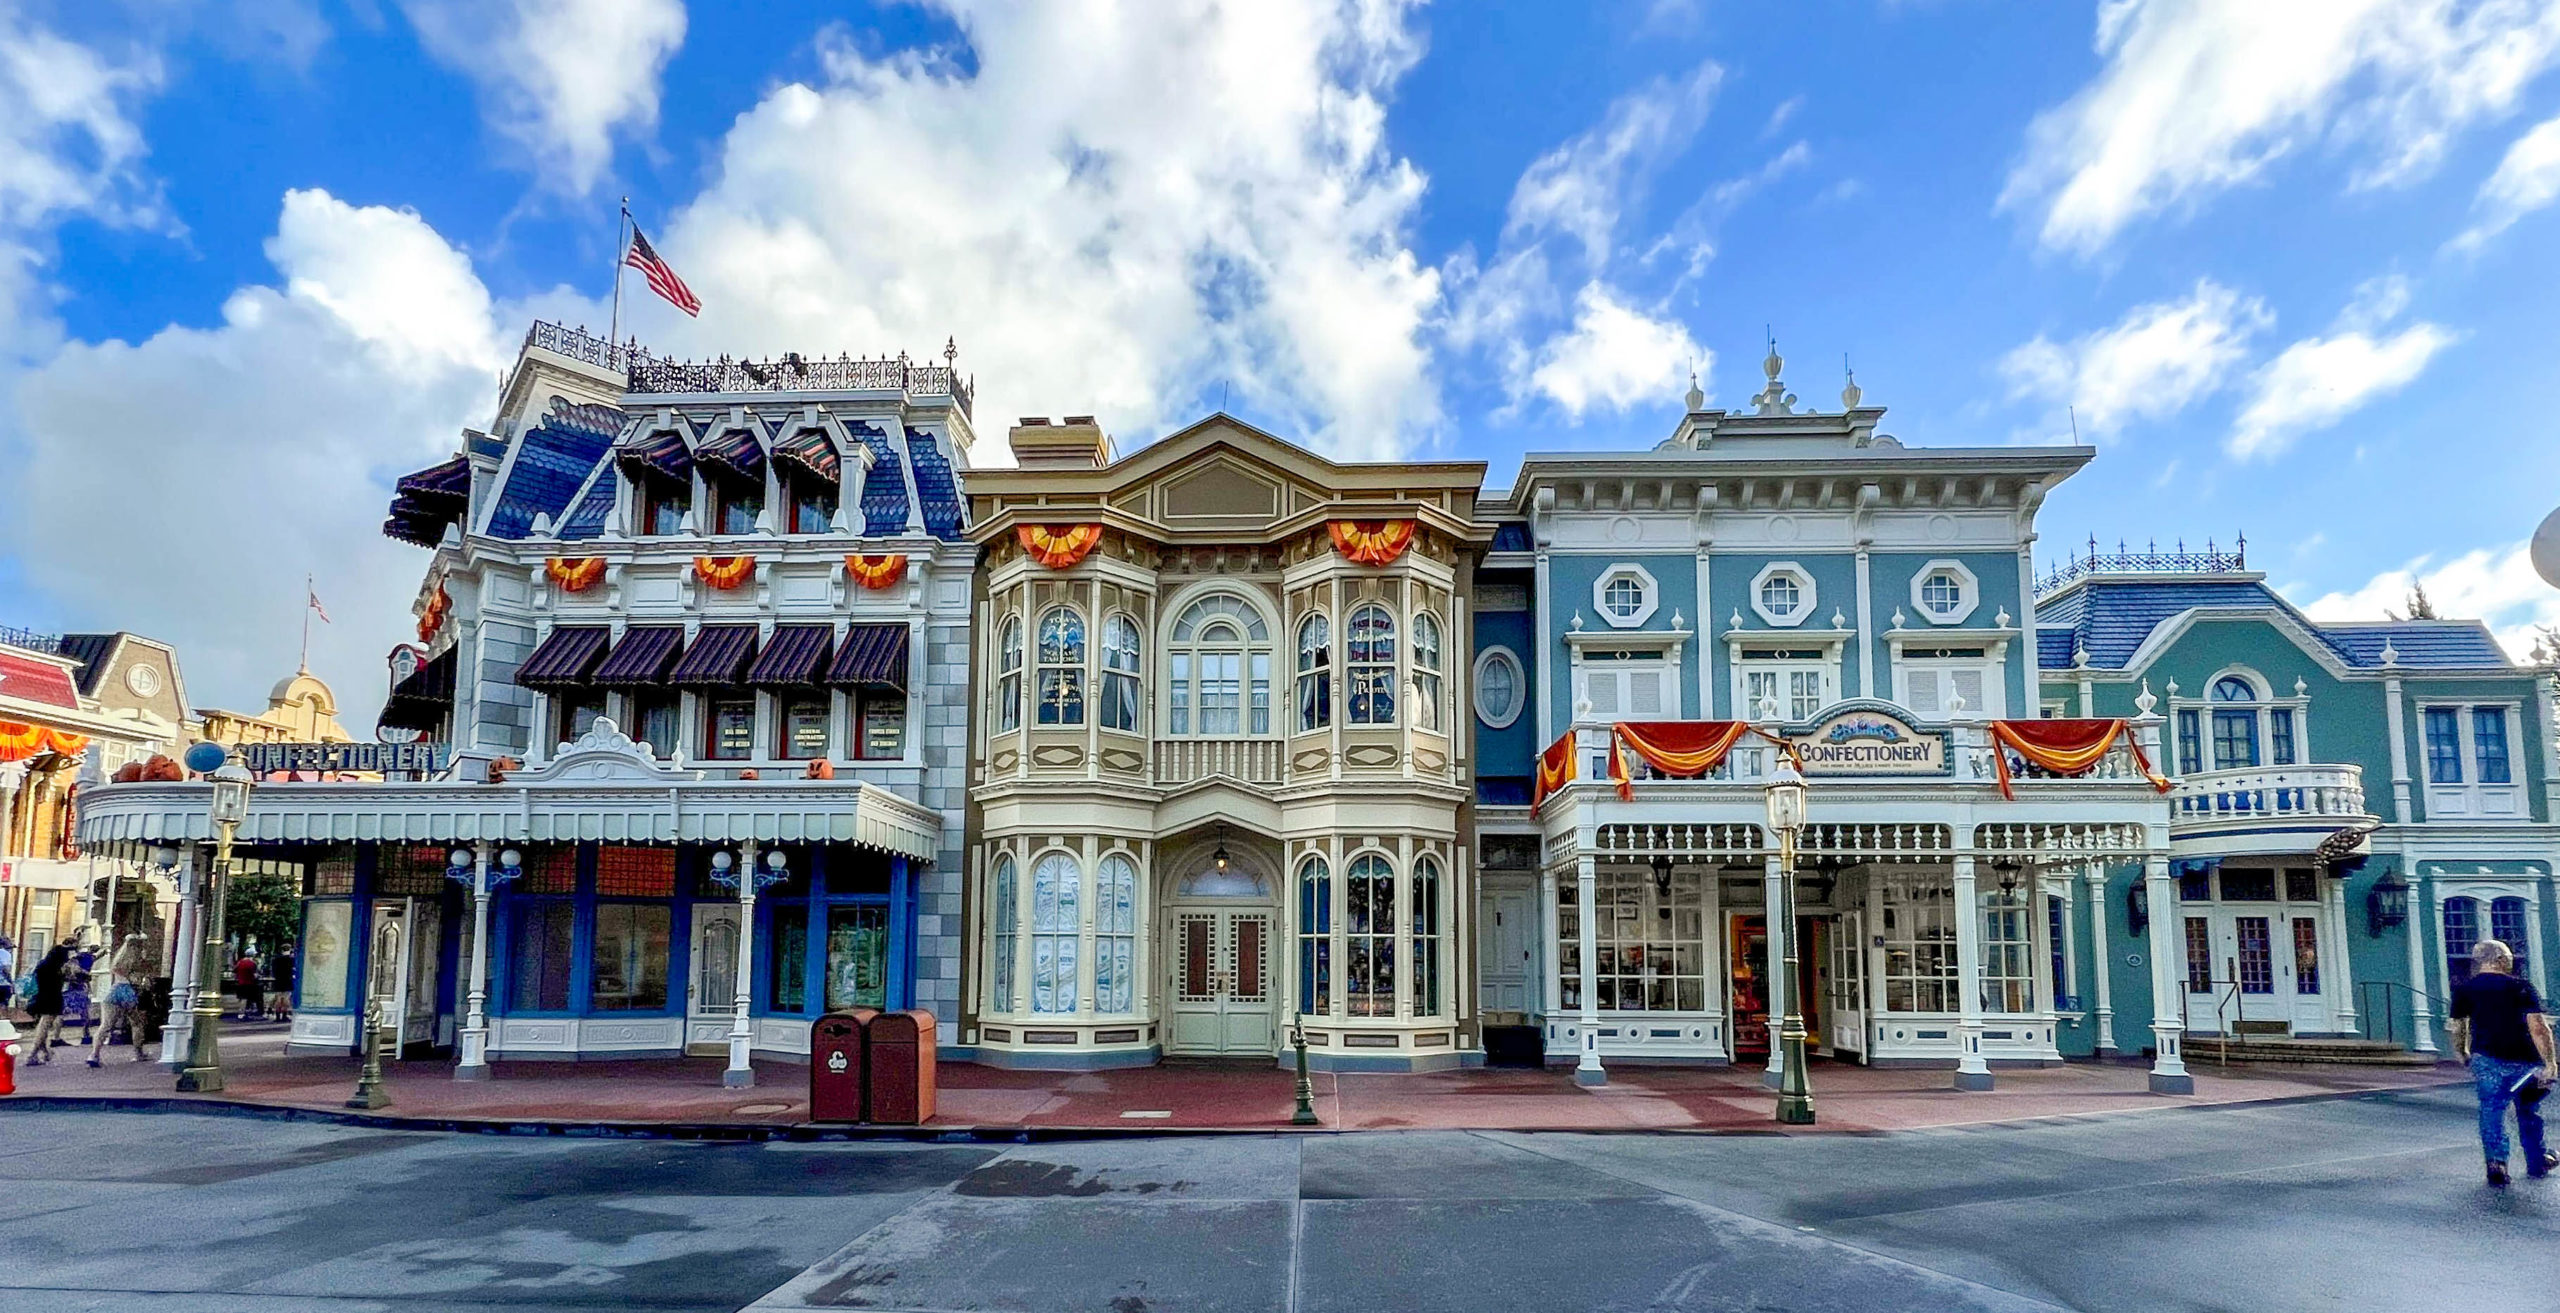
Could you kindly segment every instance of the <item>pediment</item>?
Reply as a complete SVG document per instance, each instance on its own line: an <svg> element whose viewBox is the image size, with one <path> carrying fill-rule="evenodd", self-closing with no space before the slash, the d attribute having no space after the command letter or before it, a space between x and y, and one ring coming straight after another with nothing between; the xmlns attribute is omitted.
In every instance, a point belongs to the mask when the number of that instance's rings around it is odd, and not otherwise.
<svg viewBox="0 0 2560 1313"><path fill-rule="evenodd" d="M1160 486L1160 515L1167 523L1248 521L1265 523L1284 514L1286 489L1280 479L1229 457L1217 456L1167 477Z"/></svg>

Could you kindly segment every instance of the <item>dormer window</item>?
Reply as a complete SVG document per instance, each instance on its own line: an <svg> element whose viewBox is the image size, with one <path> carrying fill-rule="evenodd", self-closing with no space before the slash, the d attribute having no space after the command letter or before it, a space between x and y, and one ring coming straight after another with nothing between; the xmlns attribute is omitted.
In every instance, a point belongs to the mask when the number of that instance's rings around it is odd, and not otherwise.
<svg viewBox="0 0 2560 1313"><path fill-rule="evenodd" d="M841 460L824 428L805 428L775 448L774 466L781 482L787 513L787 532L798 536L831 533L840 500Z"/></svg>
<svg viewBox="0 0 2560 1313"><path fill-rule="evenodd" d="M1797 627L1812 613L1816 598L1815 584L1809 573L1793 563L1777 563L1764 568L1753 580L1751 595L1752 608L1771 626L1785 628Z"/></svg>
<svg viewBox="0 0 2560 1313"><path fill-rule="evenodd" d="M644 477L634 484L640 499L640 518L639 533L646 536L670 536L682 534L689 490L672 480L656 477Z"/></svg>
<svg viewBox="0 0 2560 1313"><path fill-rule="evenodd" d="M1931 624L1948 625L1961 623L1972 615L1978 607L1980 596L1978 578L1961 562L1949 558L1925 562L1912 578L1911 601L1921 617Z"/></svg>
<svg viewBox="0 0 2560 1313"><path fill-rule="evenodd" d="M766 455L751 432L743 428L731 428L696 451L695 460L710 496L710 532L719 535L753 534L765 506Z"/></svg>
<svg viewBox="0 0 2560 1313"><path fill-rule="evenodd" d="M838 485L805 474L787 473L784 479L785 494L790 508L789 532L798 535L824 534L831 531L839 500Z"/></svg>
<svg viewBox="0 0 2560 1313"><path fill-rule="evenodd" d="M735 477L711 475L706 472L706 484L710 491L713 510L713 532L722 535L741 535L755 532L757 520L764 508L764 489L761 481L751 483Z"/></svg>

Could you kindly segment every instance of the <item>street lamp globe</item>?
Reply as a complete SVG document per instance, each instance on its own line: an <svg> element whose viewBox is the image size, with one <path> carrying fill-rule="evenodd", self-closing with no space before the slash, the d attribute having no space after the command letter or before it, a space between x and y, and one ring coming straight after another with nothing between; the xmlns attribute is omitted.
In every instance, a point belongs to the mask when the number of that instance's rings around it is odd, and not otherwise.
<svg viewBox="0 0 2560 1313"><path fill-rule="evenodd" d="M766 863L770 870L778 876L786 870L788 863L787 855L782 850L776 849L768 852L765 858Z"/></svg>
<svg viewBox="0 0 2560 1313"><path fill-rule="evenodd" d="M520 868L522 861L522 854L518 849L508 848L501 851L498 857L500 869L512 871Z"/></svg>
<svg viewBox="0 0 2560 1313"><path fill-rule="evenodd" d="M153 848L152 863L164 871L174 869L179 863L180 855L177 849L165 845Z"/></svg>
<svg viewBox="0 0 2560 1313"><path fill-rule="evenodd" d="M448 858L449 866L457 871L470 867L473 861L473 855L470 850L457 847L450 852Z"/></svg>
<svg viewBox="0 0 2560 1313"><path fill-rule="evenodd" d="M248 802L253 783L251 775L235 762L223 766L211 775L210 819L218 826L236 826L244 823L248 813Z"/></svg>
<svg viewBox="0 0 2560 1313"><path fill-rule="evenodd" d="M1805 823L1807 788L1792 759L1782 756L1770 782L1765 787L1768 822L1772 830L1782 834L1791 834L1800 830Z"/></svg>
<svg viewBox="0 0 2560 1313"><path fill-rule="evenodd" d="M710 855L710 865L713 871L720 875L725 875L732 869L735 860L731 853L725 850L718 850Z"/></svg>

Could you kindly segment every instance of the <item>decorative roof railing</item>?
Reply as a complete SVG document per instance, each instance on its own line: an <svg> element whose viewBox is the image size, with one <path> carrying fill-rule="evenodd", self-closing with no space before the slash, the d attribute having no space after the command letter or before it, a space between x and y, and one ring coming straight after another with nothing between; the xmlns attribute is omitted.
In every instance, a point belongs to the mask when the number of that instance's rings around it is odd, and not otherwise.
<svg viewBox="0 0 2560 1313"><path fill-rule="evenodd" d="M634 343L615 343L580 329L538 320L529 329L524 344L626 374L629 393L645 395L769 391L898 391L910 396L950 396L965 415L974 415L974 382L955 371L956 343L946 341L942 365L914 361L903 352L894 358L806 357L794 352L772 360L719 359L695 362L660 359Z"/></svg>
<svg viewBox="0 0 2560 1313"><path fill-rule="evenodd" d="M627 371L636 358L646 358L636 345L617 344L589 333L582 327L573 329L562 325L536 320L529 329L525 341L526 348L539 347L570 358L616 371Z"/></svg>
<svg viewBox="0 0 2560 1313"><path fill-rule="evenodd" d="M63 639L61 635L8 626L0 626L0 643L26 650L58 655L62 653Z"/></svg>
<svg viewBox="0 0 2560 1313"><path fill-rule="evenodd" d="M2246 572L2246 540L2243 534L2232 550L2222 551L2211 539L2201 551L2189 550L2182 540L2171 550L2161 550L2154 541L2138 552L2129 550L2121 540L2115 552L2102 552L2094 535L2088 541L2085 553L2075 551L2060 565L2037 577L2036 592L2041 597L2077 580L2096 575L2166 575L2229 574Z"/></svg>

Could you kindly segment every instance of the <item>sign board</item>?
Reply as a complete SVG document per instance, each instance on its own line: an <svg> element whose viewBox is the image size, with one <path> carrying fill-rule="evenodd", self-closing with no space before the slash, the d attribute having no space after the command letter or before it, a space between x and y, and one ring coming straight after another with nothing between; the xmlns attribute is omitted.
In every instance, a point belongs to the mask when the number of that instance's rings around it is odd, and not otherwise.
<svg viewBox="0 0 2560 1313"><path fill-rule="evenodd" d="M1950 774L1948 735L1943 731L1922 731L1887 711L1857 707L1832 716L1806 734L1788 736L1807 776L1922 776Z"/></svg>
<svg viewBox="0 0 2560 1313"><path fill-rule="evenodd" d="M451 744L441 743L397 744L350 742L346 743L274 743L241 745L236 751L244 766L253 773L291 772L312 773L359 772L430 775L440 773L449 765Z"/></svg>

